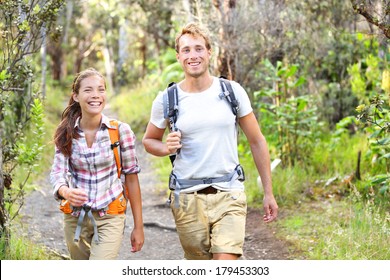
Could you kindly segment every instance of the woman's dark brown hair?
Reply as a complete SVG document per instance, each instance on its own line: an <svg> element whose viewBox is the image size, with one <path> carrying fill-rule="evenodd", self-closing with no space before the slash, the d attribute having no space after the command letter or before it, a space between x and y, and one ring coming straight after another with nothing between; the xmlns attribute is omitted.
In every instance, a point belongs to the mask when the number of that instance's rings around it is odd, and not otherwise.
<svg viewBox="0 0 390 280"><path fill-rule="evenodd" d="M80 136L74 128L77 118L81 116L81 108L78 102L74 101L73 94L78 94L82 80L95 75L100 77L104 80L103 75L93 68L88 68L75 76L72 86L72 94L69 100L68 105L65 109L62 114L61 122L57 128L54 137L54 142L56 146L65 157L70 157L72 150L72 139L78 139Z"/></svg>

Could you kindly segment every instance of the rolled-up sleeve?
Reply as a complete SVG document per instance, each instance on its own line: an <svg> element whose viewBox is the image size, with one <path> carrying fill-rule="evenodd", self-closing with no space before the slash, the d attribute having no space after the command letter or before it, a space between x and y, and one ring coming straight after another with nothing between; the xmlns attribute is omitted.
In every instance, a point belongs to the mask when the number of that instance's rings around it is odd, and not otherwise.
<svg viewBox="0 0 390 280"><path fill-rule="evenodd" d="M120 142L122 166L122 174L131 174L138 173L141 171L136 153L136 136L127 123L123 123L119 126L120 138Z"/></svg>
<svg viewBox="0 0 390 280"><path fill-rule="evenodd" d="M53 194L55 199L58 200L61 198L58 195L58 190L61 186L66 185L68 185L67 181L68 163L68 158L63 155L56 146L55 151L54 160L52 166L50 174L50 181L53 188Z"/></svg>

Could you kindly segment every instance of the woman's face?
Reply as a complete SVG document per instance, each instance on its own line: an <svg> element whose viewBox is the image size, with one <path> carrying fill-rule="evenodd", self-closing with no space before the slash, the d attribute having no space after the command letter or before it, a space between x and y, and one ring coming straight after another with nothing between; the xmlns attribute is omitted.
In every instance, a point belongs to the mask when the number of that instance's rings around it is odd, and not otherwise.
<svg viewBox="0 0 390 280"><path fill-rule="evenodd" d="M105 106L106 98L106 92L105 83L104 79L97 75L93 75L83 79L80 83L80 87L78 93L73 93L73 99L80 104L83 116L90 115L92 116L97 114L101 114Z"/></svg>

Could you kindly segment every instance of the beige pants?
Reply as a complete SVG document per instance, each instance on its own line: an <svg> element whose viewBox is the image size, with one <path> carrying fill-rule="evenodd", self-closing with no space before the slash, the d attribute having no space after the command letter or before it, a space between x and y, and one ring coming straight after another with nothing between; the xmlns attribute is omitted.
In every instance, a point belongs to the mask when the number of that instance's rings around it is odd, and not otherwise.
<svg viewBox="0 0 390 280"><path fill-rule="evenodd" d="M243 246L245 235L245 227L247 207L246 196L244 191L239 191L223 192L221 191L215 194L185 194L183 193L179 195L180 203L180 208L175 208L174 195L171 195L172 200L171 207L175 221L177 230L182 247L184 251L184 258L192 260L212 259L214 253L224 253L235 254L239 256L243 255Z"/></svg>
<svg viewBox="0 0 390 280"><path fill-rule="evenodd" d="M78 260L113 260L117 258L122 242L126 218L125 214L119 214L113 215L107 214L102 217L99 216L97 212L92 212L97 225L99 243L95 243L94 238L94 230L93 225L89 217L85 216L81 230L80 237L78 242L74 242L75 233L77 225L78 217L75 217L70 214L64 214L64 227L65 237L71 259Z"/></svg>

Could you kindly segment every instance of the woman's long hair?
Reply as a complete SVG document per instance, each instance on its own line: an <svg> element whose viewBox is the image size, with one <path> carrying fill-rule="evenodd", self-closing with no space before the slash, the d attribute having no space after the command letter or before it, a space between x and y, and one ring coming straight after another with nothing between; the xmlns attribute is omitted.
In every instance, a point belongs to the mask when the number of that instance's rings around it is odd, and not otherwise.
<svg viewBox="0 0 390 280"><path fill-rule="evenodd" d="M82 80L91 76L95 75L101 77L104 81L104 78L98 71L93 68L88 68L75 76L72 86L72 94L70 98L67 106L63 112L62 115L61 121L55 132L54 137L54 142L56 146L64 156L69 157L71 156L72 148L72 140L80 137L78 131L74 128L77 118L82 116L81 108L78 102L73 99L73 94L78 94Z"/></svg>

